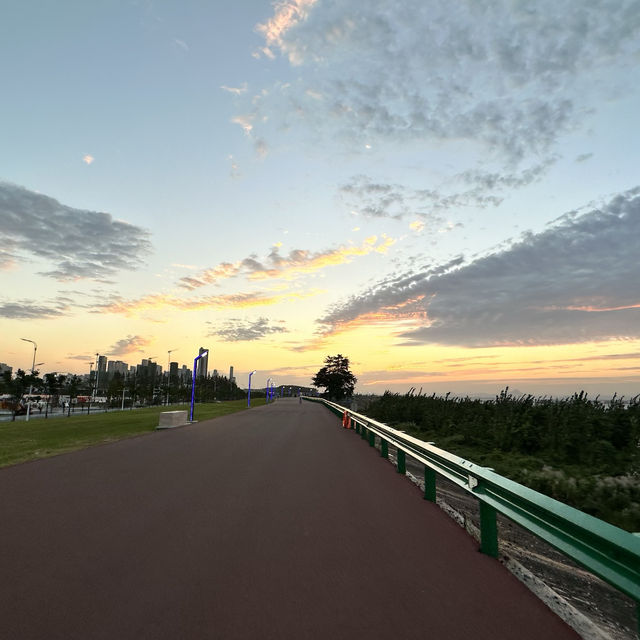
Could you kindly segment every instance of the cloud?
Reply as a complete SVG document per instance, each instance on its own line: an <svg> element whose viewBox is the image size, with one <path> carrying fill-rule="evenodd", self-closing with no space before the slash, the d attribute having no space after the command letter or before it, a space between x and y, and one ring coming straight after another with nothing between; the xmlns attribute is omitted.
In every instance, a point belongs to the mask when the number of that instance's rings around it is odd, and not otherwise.
<svg viewBox="0 0 640 640"><path fill-rule="evenodd" d="M434 223L439 223L443 221L439 214L463 208L472 207L481 209L499 206L503 201L502 192L526 186L540 179L555 161L556 157L550 157L544 161L517 172L490 172L478 169L468 170L455 175L435 188L415 189L402 185L377 181L366 175L356 175L339 187L339 195L347 208L370 218L387 218L402 219L408 216L420 216Z"/></svg>
<svg viewBox="0 0 640 640"><path fill-rule="evenodd" d="M231 120L232 123L237 124L241 127L246 135L250 136L253 126L252 122L255 116L250 114L246 115L242 115L234 116Z"/></svg>
<svg viewBox="0 0 640 640"><path fill-rule="evenodd" d="M260 49L262 54L270 58L274 58L273 49L277 48L286 53L288 48L284 38L287 32L300 22L306 20L312 7L318 0L285 0L278 2L274 2L275 11L274 16L264 23L256 25L255 31L263 36L267 46ZM289 59L292 64L297 64L299 60L297 47L289 52Z"/></svg>
<svg viewBox="0 0 640 640"><path fill-rule="evenodd" d="M640 186L615 197L601 207L582 213L573 211L559 218L553 226L538 235L526 234L514 245L466 263L462 257L441 266L388 277L366 291L333 308L320 322L326 335L375 321L409 320L418 328L398 330L398 337L407 345L436 343L472 347L563 344L616 339L640 338L640 272L638 268L637 249L640 244Z"/></svg>
<svg viewBox="0 0 640 640"><path fill-rule="evenodd" d="M61 204L54 199L14 185L0 182L0 241L16 255L27 255L52 262L53 269L41 274L61 281L87 278L103 281L122 269L132 270L143 264L143 257L150 251L149 232L139 227L114 219L110 214L72 208Z"/></svg>
<svg viewBox="0 0 640 640"><path fill-rule="evenodd" d="M269 335L284 333L288 331L285 327L276 325L269 325L269 319L262 316L255 320L244 320L237 318L233 318L226 321L222 326L215 328L207 335L213 337L217 336L227 341L233 342L242 341L254 341L259 340ZM214 323L206 323L215 327ZM284 321L281 321L277 324L282 325Z"/></svg>
<svg viewBox="0 0 640 640"><path fill-rule="evenodd" d="M184 277L179 280L179 286L191 290L229 278L242 275L251 280L260 280L274 278L291 279L302 274L315 272L330 266L335 266L351 262L354 258L376 253L385 254L396 241L385 235L379 238L375 235L366 238L360 246L348 245L317 252L295 248L285 256L280 254L281 243L274 244L269 254L261 260L254 254L235 263L225 262L205 270L193 277Z"/></svg>
<svg viewBox="0 0 640 640"><path fill-rule="evenodd" d="M222 85L220 88L225 91L233 94L238 96L243 94L247 92L248 86L245 81L240 87L233 87Z"/></svg>
<svg viewBox="0 0 640 640"><path fill-rule="evenodd" d="M300 292L294 292L282 294L267 294L260 292L251 292L213 296L203 296L195 298L182 298L174 295L164 294L152 294L133 299L126 299L116 296L100 304L94 304L91 308L91 313L110 313L131 316L143 312L169 308L188 311L208 309L236 309L263 306L268 306L316 296L324 292L317 289Z"/></svg>
<svg viewBox="0 0 640 640"><path fill-rule="evenodd" d="M182 40L177 38L173 38L173 43L179 47L184 51L187 52L189 51L189 47L187 43Z"/></svg>
<svg viewBox="0 0 640 640"><path fill-rule="evenodd" d="M515 3L510 0L462 0L453 11L447 0L380 0L355 6L346 0L329 0L322 2L298 1L277 3L274 18L256 28L265 40L264 54L285 56L292 65L305 65L307 73L277 98L255 109L280 120L284 128L298 124L322 139L336 135L352 149L363 149L363 140L373 147L377 142L402 143L458 144L462 140L472 142L481 157L487 154L515 163L550 152L560 136L579 127L593 107L594 92L621 90L609 70L623 67L633 74L640 41L637 0L597 0L578 4L543 0L533 3Z"/></svg>
<svg viewBox="0 0 640 640"><path fill-rule="evenodd" d="M107 350L107 355L124 355L137 352L142 350L150 344L150 340L138 335L132 336L130 335L118 341Z"/></svg>
<svg viewBox="0 0 640 640"><path fill-rule="evenodd" d="M24 299L26 300L14 301L0 302L0 317L11 319L22 319L26 320L37 319L48 319L60 317L68 315L68 305L65 301L53 302L46 302Z"/></svg>
<svg viewBox="0 0 640 640"><path fill-rule="evenodd" d="M90 165L94 162L95 158L92 156L88 154L87 154L82 159L85 164Z"/></svg>

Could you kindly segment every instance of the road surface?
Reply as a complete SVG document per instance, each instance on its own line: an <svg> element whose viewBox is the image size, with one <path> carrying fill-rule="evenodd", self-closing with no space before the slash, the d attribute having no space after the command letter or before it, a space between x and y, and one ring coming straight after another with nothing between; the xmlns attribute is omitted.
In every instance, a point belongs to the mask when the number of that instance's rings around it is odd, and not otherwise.
<svg viewBox="0 0 640 640"><path fill-rule="evenodd" d="M276 403L178 429L162 431L0 470L0 637L13 640L242 639L447 639L577 639L575 634L496 561L479 553L476 542L434 505L423 500L418 489L321 405L282 398Z"/></svg>

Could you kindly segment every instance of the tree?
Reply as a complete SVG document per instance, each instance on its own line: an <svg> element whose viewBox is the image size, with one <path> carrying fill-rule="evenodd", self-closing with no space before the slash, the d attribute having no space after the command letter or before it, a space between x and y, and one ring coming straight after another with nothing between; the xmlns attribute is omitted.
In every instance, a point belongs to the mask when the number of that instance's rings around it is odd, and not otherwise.
<svg viewBox="0 0 640 640"><path fill-rule="evenodd" d="M325 366L320 369L315 375L312 380L312 385L316 387L325 387L324 395L335 400L340 400L346 397L350 397L353 393L357 379L349 369L349 359L339 354L335 356L327 356L324 362Z"/></svg>

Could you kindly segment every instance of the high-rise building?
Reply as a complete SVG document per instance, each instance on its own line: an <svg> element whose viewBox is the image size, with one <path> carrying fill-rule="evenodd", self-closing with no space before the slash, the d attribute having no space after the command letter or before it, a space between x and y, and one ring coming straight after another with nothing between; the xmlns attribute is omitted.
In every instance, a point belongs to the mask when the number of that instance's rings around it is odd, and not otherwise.
<svg viewBox="0 0 640 640"><path fill-rule="evenodd" d="M192 376L192 372L188 369L186 365L182 365L181 369L180 370L180 378L182 382L187 382L191 380Z"/></svg>
<svg viewBox="0 0 640 640"><path fill-rule="evenodd" d="M115 360L117 361L109 360L107 364L107 373L110 378L115 374L118 373L122 375L126 375L129 370L129 365L123 361Z"/></svg>
<svg viewBox="0 0 640 640"><path fill-rule="evenodd" d="M101 376L107 372L107 356L100 355L98 358L98 371Z"/></svg>
<svg viewBox="0 0 640 640"><path fill-rule="evenodd" d="M204 355L198 360L197 364L196 377L207 377L208 365L208 350L201 346L199 350L199 355L201 355L207 351L206 355Z"/></svg>
<svg viewBox="0 0 640 640"><path fill-rule="evenodd" d="M177 384L179 381L179 373L178 362L169 362L168 383L171 384Z"/></svg>
<svg viewBox="0 0 640 640"><path fill-rule="evenodd" d="M231 384L235 383L234 371L234 367L230 365L229 381Z"/></svg>

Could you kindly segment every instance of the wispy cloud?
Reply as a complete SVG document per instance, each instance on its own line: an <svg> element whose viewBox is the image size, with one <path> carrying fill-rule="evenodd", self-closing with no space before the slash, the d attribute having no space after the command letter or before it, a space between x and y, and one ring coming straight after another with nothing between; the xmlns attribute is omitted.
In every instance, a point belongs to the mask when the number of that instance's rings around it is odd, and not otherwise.
<svg viewBox="0 0 640 640"><path fill-rule="evenodd" d="M637 0L596 0L578 5L547 0L525 4L502 0L493 2L464 0L454 12L446 0L385 0L363 3L356 13L348 0L317 2L299 0L278 3L273 18L256 28L265 40L264 53L284 55L292 65L306 65L309 73L278 99L257 107L288 126L298 125L324 139L329 131L355 150L385 142L427 142L435 145L466 140L477 146L480 156L489 155L513 163L550 153L560 136L581 126L591 109L595 76L600 91L613 91L608 72L612 67L631 66L638 53Z"/></svg>
<svg viewBox="0 0 640 640"><path fill-rule="evenodd" d="M234 263L225 262L206 270L195 276L180 278L179 285L191 290L229 278L242 275L251 280L259 280L275 278L290 279L302 274L309 274L331 266L335 266L351 262L353 259L375 253L385 254L396 241L388 236L373 236L367 237L360 246L344 245L337 248L318 252L299 249L294 249L284 256L280 252L281 243L274 245L268 255L262 260L255 254Z"/></svg>
<svg viewBox="0 0 640 640"><path fill-rule="evenodd" d="M241 86L237 87L233 87L222 85L220 88L225 91L231 93L235 95L241 95L247 92L248 86L245 81Z"/></svg>
<svg viewBox="0 0 640 640"><path fill-rule="evenodd" d="M211 322L207 322L212 328L208 335L222 338L226 341L234 342L241 341L255 341L274 334L285 333L288 331L284 326L284 321L277 321L276 324L269 324L269 319L265 317L260 317L254 320L249 320L237 318L232 318L221 324Z"/></svg>
<svg viewBox="0 0 640 640"><path fill-rule="evenodd" d="M47 302L25 299L17 301L0 301L0 317L11 319L21 319L25 320L36 319L50 319L65 316L69 314L69 306L66 301L49 301Z"/></svg>
<svg viewBox="0 0 640 640"><path fill-rule="evenodd" d="M53 264L53 269L41 274L61 281L83 279L105 280L120 270L137 268L143 264L143 257L151 251L148 230L114 219L111 214L78 209L63 205L54 199L14 185L0 182L0 241L11 249L14 256L25 255L47 260Z"/></svg>
<svg viewBox="0 0 640 640"><path fill-rule="evenodd" d="M138 335L132 336L130 335L118 341L107 350L108 355L124 355L137 352L148 346L151 342L150 340Z"/></svg>
<svg viewBox="0 0 640 640"><path fill-rule="evenodd" d="M407 345L435 343L476 347L506 345L567 344L600 340L640 338L640 273L638 269L637 248L640 244L640 186L615 197L601 207L584 213L570 212L545 231L536 235L526 234L516 244L467 263L461 258L439 267L389 277L331 310L321 321L326 335L344 330L366 321L412 319L415 328L399 331L398 337Z"/></svg>
<svg viewBox="0 0 640 640"><path fill-rule="evenodd" d="M324 292L315 289L302 292L291 292L280 294L268 294L260 292L251 292L213 296L202 296L194 298L182 298L178 296L167 294L152 294L132 299L127 299L116 297L101 304L93 305L92 313L110 313L130 316L149 311L169 308L187 311L209 309L221 309L228 310L273 305L316 296Z"/></svg>
<svg viewBox="0 0 640 640"><path fill-rule="evenodd" d="M440 185L433 188L415 189L399 184L377 180L365 175L356 175L339 187L339 195L348 209L370 218L391 218L400 219L410 216L418 216L435 224L442 223L441 214L470 207L481 209L498 206L503 202L504 192L524 187L540 179L556 160L551 157L542 162L517 172L493 172L477 169L470 169L453 176Z"/></svg>
<svg viewBox="0 0 640 640"><path fill-rule="evenodd" d="M88 154L87 154L82 159L85 164L90 165L94 162L95 158L92 156Z"/></svg>
<svg viewBox="0 0 640 640"><path fill-rule="evenodd" d="M274 57L273 49L278 49L287 54L292 64L297 64L302 61L298 54L298 46L289 50L284 38L287 32L300 22L307 18L310 10L317 0L283 0L274 3L275 11L274 16L264 23L256 25L255 30L265 38L266 46L260 50L265 55L270 58Z"/></svg>

